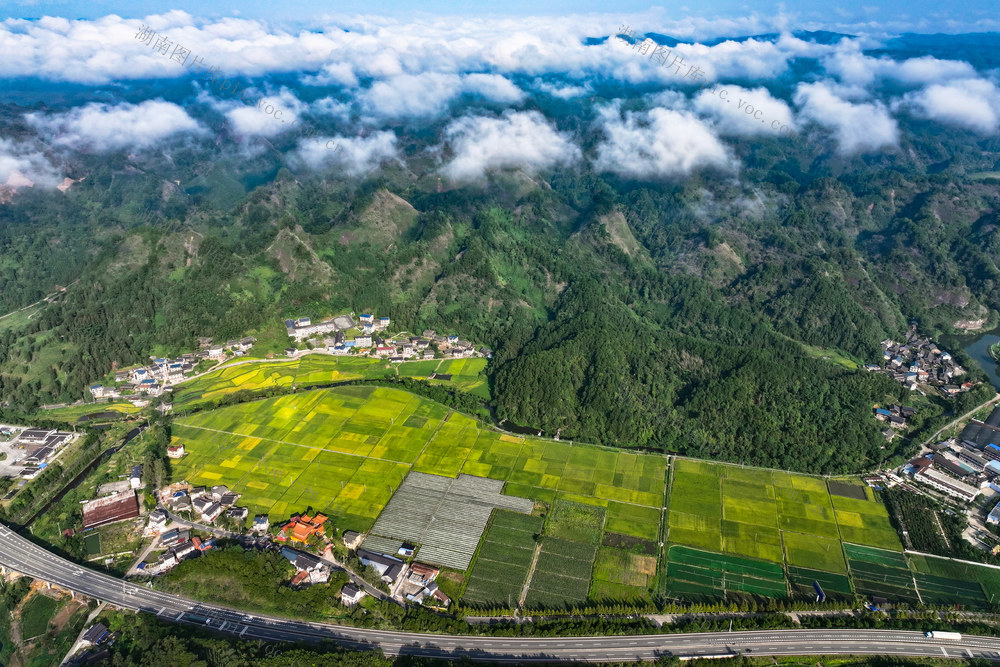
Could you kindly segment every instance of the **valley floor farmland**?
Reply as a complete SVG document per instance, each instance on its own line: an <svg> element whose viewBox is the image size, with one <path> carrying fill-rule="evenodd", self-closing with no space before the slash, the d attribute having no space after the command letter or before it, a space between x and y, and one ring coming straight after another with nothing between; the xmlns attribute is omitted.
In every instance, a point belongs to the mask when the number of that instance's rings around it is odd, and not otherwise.
<svg viewBox="0 0 1000 667"><path fill-rule="evenodd" d="M340 517L338 526L367 531L410 470L453 477L463 473L507 482L504 493L549 503L561 496L607 509L607 529L642 538L656 539L659 530L666 457L510 435L487 429L483 424L436 403L397 389L359 385L306 392L232 406L177 419L173 425L174 442L184 444L189 455L173 463L175 479L184 478L194 484L226 484L244 496L239 500L253 512L269 513L273 522L311 506Z"/></svg>
<svg viewBox="0 0 1000 667"><path fill-rule="evenodd" d="M907 601L952 601L974 607L986 605L996 576L979 568L965 569L905 555L881 501L859 482L683 459L668 468L666 456L505 434L430 400L397 389L358 385L305 392L221 408L176 419L173 424L174 444L184 444L188 454L174 463L174 477L198 485L225 484L242 495L239 503L278 522L309 507L329 514L337 528L375 532L371 547L404 539L419 543L421 535L401 529L400 511L413 503L397 493L425 473L448 485L449 478L489 481L485 488L529 501L516 507L520 515L501 510L485 511L460 559L436 564L455 566L468 604L495 607L522 602L527 608L575 606L590 600L633 602L659 597L694 600L736 595L813 598L818 583L828 596L872 595ZM420 548L451 549L439 536ZM392 498L395 510L383 513ZM493 501L492 507L515 506Z"/></svg>
<svg viewBox="0 0 1000 667"><path fill-rule="evenodd" d="M182 383L176 391L174 403L179 408L186 408L216 399L239 390L253 390L276 386L285 387L293 385L304 387L358 379L372 379L397 376L426 380L432 384L450 386L488 399L490 395L484 372L488 360L481 358L419 360L393 364L384 359L355 356L334 356L323 354L308 354L296 359L278 360L236 360L189 382ZM432 373L451 376L449 380L428 379Z"/></svg>

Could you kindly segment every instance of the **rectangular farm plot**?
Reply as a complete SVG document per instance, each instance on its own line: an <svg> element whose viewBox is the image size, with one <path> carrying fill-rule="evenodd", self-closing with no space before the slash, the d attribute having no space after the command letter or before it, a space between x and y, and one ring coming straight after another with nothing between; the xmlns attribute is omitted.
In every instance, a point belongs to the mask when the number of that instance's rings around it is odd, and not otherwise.
<svg viewBox="0 0 1000 667"><path fill-rule="evenodd" d="M789 531L820 536L839 540L840 534L834 511L831 507L812 504L808 505L779 499L777 504L778 510L778 525L784 531Z"/></svg>
<svg viewBox="0 0 1000 667"><path fill-rule="evenodd" d="M679 462L674 471L670 497L670 509L684 513L718 517L722 518L722 493L721 480L715 475L682 472Z"/></svg>
<svg viewBox="0 0 1000 667"><path fill-rule="evenodd" d="M595 583L599 581L625 586L630 589L635 588L645 591L655 579L657 564L655 556L643 555L632 553L623 549L600 546L594 568L593 577ZM635 593L629 590L630 597ZM609 587L605 590L613 590Z"/></svg>
<svg viewBox="0 0 1000 667"><path fill-rule="evenodd" d="M852 595L852 591L849 578L842 574L837 574L819 570L794 566L788 566L789 579L794 591L802 597L813 599L817 594L814 586L814 582L819 584L823 592L829 597L848 597Z"/></svg>
<svg viewBox="0 0 1000 667"><path fill-rule="evenodd" d="M781 563L783 559L781 536L779 531L775 528L723 520L722 524L723 544L723 551Z"/></svg>
<svg viewBox="0 0 1000 667"><path fill-rule="evenodd" d="M844 517L839 511L837 514L841 537L844 542L867 545L894 550L901 550L902 546L897 533L892 527L887 517L879 517L872 515L856 515L861 517L861 526L854 525L854 517Z"/></svg>
<svg viewBox="0 0 1000 667"><path fill-rule="evenodd" d="M916 573L914 577L922 601L927 604L948 605L953 605L957 604L971 607L984 609L988 607L988 601L980 584L975 581L965 581L926 574Z"/></svg>
<svg viewBox="0 0 1000 667"><path fill-rule="evenodd" d="M462 475L455 479L412 471L400 486L372 528L372 534L415 542L420 545L419 558L428 563L463 570L468 568L493 509L500 508L528 514L534 506L530 500L501 495L502 481Z"/></svg>
<svg viewBox="0 0 1000 667"><path fill-rule="evenodd" d="M849 544L844 544L854 588L859 594L879 596L892 600L898 600L917 603L918 599L914 586L913 576L909 569L905 557L902 553Z"/></svg>
<svg viewBox="0 0 1000 667"><path fill-rule="evenodd" d="M782 567L778 564L752 560L735 556L698 550L679 545L668 545L666 553L667 567L666 575L661 580L661 588L665 594L686 599L697 599L702 596L723 595L730 592L739 592L779 598L787 598L787 588Z"/></svg>
<svg viewBox="0 0 1000 667"><path fill-rule="evenodd" d="M840 540L824 538L814 535L807 535L788 531L784 531L782 535L786 558L789 565L816 569L834 573L847 574L847 567Z"/></svg>
<svg viewBox="0 0 1000 667"><path fill-rule="evenodd" d="M897 533L889 521L887 510L881 502L833 495L832 497L840 530L841 538L846 542L900 551L902 547Z"/></svg>
<svg viewBox="0 0 1000 667"><path fill-rule="evenodd" d="M594 544L546 536L542 541L540 553L530 580L528 594L525 600L525 606L529 608L560 608L585 601L589 594L592 569L597 550Z"/></svg>
<svg viewBox="0 0 1000 667"><path fill-rule="evenodd" d="M752 500L740 498L731 498L727 495L724 500L723 509L723 518L729 521L751 524L777 529L778 525L777 509L775 503L769 500Z"/></svg>
<svg viewBox="0 0 1000 667"><path fill-rule="evenodd" d="M718 518L684 513L671 510L669 514L669 528L667 536L670 542L708 549L712 551L722 551L722 535L721 528L722 520Z"/></svg>
<svg viewBox="0 0 1000 667"><path fill-rule="evenodd" d="M899 551L892 551L853 544L845 544L844 549L848 558L852 561L860 561L884 565L901 569L905 569L909 568L905 555Z"/></svg>
<svg viewBox="0 0 1000 667"><path fill-rule="evenodd" d="M908 555L912 568L916 573L917 586L926 600L925 590L930 589L932 596L936 596L954 586L967 587L969 583L974 582L979 585L986 601L994 603L1000 600L1000 569L976 564L959 562L931 556ZM971 602L956 599L951 602L963 604L972 604ZM973 593L970 589L966 595L973 598Z"/></svg>
<svg viewBox="0 0 1000 667"><path fill-rule="evenodd" d="M606 509L602 507L559 499L554 502L546 524L546 535L595 545L600 543L603 530Z"/></svg>
<svg viewBox="0 0 1000 667"><path fill-rule="evenodd" d="M540 518L497 509L484 536L463 595L463 601L467 604L487 606L517 606L534 556L536 544L534 537L541 529L542 522Z"/></svg>
<svg viewBox="0 0 1000 667"><path fill-rule="evenodd" d="M863 501L868 499L864 486L856 483L844 480L829 480L828 483L829 492L835 496Z"/></svg>
<svg viewBox="0 0 1000 667"><path fill-rule="evenodd" d="M661 514L661 510L653 507L647 507L617 502L609 502L606 515L605 529L613 532L622 533L650 540L657 540L659 536Z"/></svg>

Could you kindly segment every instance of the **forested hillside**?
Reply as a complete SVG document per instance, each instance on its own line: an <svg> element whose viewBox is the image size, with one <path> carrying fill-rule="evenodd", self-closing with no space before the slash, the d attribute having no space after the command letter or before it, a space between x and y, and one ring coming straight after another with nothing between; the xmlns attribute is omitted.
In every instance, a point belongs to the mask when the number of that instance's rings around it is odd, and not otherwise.
<svg viewBox="0 0 1000 667"><path fill-rule="evenodd" d="M28 411L43 403L76 400L107 371L159 354L193 349L198 335L225 339L249 333L279 344L282 318L347 310L384 312L409 331L433 328L486 342L497 352L489 367L497 416L570 438L813 471L843 471L868 467L898 454L905 444L887 445L869 412L873 402L906 399L898 383L854 367L878 359L880 339L901 334L913 318L928 335L994 324L999 307L997 184L965 178L962 168L929 175L927 167L943 150L959 157L976 146L976 163L1000 160L1000 145L963 136L925 138L918 132L903 154L868 158L816 157L776 138L738 144L745 170L740 181L708 171L679 182L635 183L577 168L560 168L543 178L509 170L484 184L443 187L398 165L361 180L290 171L276 152L233 165L213 164L212 148L192 150L169 164L133 156L80 160L78 181L66 192L25 190L0 208L0 305L6 314L69 284L57 302L0 321L0 394L9 407ZM180 189L174 181L194 177L196 185ZM845 363L823 358L826 349Z"/></svg>

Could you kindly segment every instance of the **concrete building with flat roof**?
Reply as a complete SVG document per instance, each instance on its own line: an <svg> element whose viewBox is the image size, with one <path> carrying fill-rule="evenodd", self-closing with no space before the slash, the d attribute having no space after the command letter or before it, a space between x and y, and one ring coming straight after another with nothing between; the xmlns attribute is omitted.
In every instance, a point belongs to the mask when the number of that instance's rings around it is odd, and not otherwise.
<svg viewBox="0 0 1000 667"><path fill-rule="evenodd" d="M966 502L971 502L978 496L981 490L958 480L932 468L928 468L921 471L915 478L947 494Z"/></svg>

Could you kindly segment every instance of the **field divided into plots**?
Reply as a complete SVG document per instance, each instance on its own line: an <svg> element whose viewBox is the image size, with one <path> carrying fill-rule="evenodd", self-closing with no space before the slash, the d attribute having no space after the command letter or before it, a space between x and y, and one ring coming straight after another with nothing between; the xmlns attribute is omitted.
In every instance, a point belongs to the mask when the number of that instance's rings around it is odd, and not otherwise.
<svg viewBox="0 0 1000 667"><path fill-rule="evenodd" d="M461 474L456 478L411 472L396 491L372 528L363 545L367 545L372 536L402 540L420 545L417 555L424 563L467 571L494 508L530 514L534 505L533 501L501 494L503 481Z"/></svg>
<svg viewBox="0 0 1000 667"><path fill-rule="evenodd" d="M919 601L914 584L913 576L903 553L849 544L844 544L855 589L859 594L882 597L888 600L915 603Z"/></svg>
<svg viewBox="0 0 1000 667"><path fill-rule="evenodd" d="M193 380L179 385L175 391L174 406L179 407L190 407L206 401L211 401L239 390L254 390L269 387L294 385L304 387L357 379L372 379L395 376L426 379L433 373L452 375L450 380L427 380L433 384L451 386L488 399L489 391L484 372L488 360L481 358L421 360L394 364L378 358L317 354L308 354L296 359L257 361L243 363L233 362Z"/></svg>
<svg viewBox="0 0 1000 667"><path fill-rule="evenodd" d="M909 554L908 558L922 599L929 604L958 604L972 608L988 608L988 604L1000 601L1000 568L954 561L944 558Z"/></svg>
<svg viewBox="0 0 1000 667"><path fill-rule="evenodd" d="M937 559L906 559L881 503L861 483L678 458L671 476L669 498L665 498L668 468L663 456L500 433L439 404L394 388L350 386L304 392L178 417L173 424L174 444L184 444L189 455L173 462L174 478L205 485L224 484L242 494L240 504L277 522L308 507L330 514L339 529L370 530L411 471L452 478L464 475L495 480L491 492L531 500L536 517L525 516L519 529L502 510L476 520L488 527L469 575L465 596L470 603L493 605L527 588L526 607L574 606L587 600L644 600L657 591L675 598L697 599L734 593L813 597L812 584L817 580L828 595L862 594L904 600L945 604L980 605L1000 588L997 570L942 565ZM389 522L382 537L417 539L399 532ZM436 536L434 548L449 550L448 540ZM455 564L468 563L471 541ZM539 557L529 577L536 545Z"/></svg>
<svg viewBox="0 0 1000 667"><path fill-rule="evenodd" d="M547 519L541 545L541 552L530 580L528 593L525 602L526 608L561 608L584 602L589 594L593 565L602 536L606 512L604 507L560 499L553 504Z"/></svg>
<svg viewBox="0 0 1000 667"><path fill-rule="evenodd" d="M511 607L516 606L522 592L536 549L535 535L541 531L543 520L538 517L500 510L495 513L481 543L463 595L463 601L468 604L490 607Z"/></svg>
<svg viewBox="0 0 1000 667"><path fill-rule="evenodd" d="M185 444L187 456L172 462L175 477L196 484L226 484L238 492L252 513L269 513L273 522L310 507L340 516L338 526L367 531L410 470L455 478L461 473L505 482L504 494L550 503L563 499L598 506L606 513L602 530L627 538L658 539L666 466L666 457L506 434L488 429L480 422L432 401L395 389L359 385L304 392L221 408L178 418L173 423L174 444Z"/></svg>
<svg viewBox="0 0 1000 667"><path fill-rule="evenodd" d="M843 542L852 541L865 545L902 549L885 509L864 486L850 479L828 483L826 479L788 472L678 459L673 468L669 504L668 543L664 549L660 580L661 590L671 597L711 596L734 592L760 593L769 587L732 579L732 571L689 562L692 554L677 545L710 552L719 563L729 563L734 556L762 566L771 564L782 571L781 583L784 590L787 571L788 591L801 596L814 597L814 580L829 594L850 595L852 590ZM874 587L874 574L863 560L859 571L867 575L866 586Z"/></svg>
<svg viewBox="0 0 1000 667"><path fill-rule="evenodd" d="M725 554L712 553L679 545L669 545L667 549L667 571L663 590L666 596L697 600L702 598L723 596L734 592L781 598L788 597L783 568L780 564L754 560Z"/></svg>

